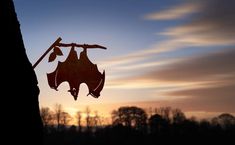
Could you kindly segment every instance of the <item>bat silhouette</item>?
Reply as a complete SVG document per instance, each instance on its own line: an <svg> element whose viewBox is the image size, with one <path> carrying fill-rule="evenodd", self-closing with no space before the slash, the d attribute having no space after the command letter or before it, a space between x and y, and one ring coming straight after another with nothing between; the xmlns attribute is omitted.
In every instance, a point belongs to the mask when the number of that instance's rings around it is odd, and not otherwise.
<svg viewBox="0 0 235 145"><path fill-rule="evenodd" d="M100 97L100 93L103 88L105 80L105 71L101 74L98 69L96 64L93 64L89 59L87 55L87 49L86 45L84 45L83 50L80 54L79 60L77 54L78 53L74 50L74 46L73 45L68 56L64 62L58 62L58 65L54 72L50 73L47 74L48 83L50 87L56 90L57 90L58 86L63 82L68 82L70 87L70 90L68 90L74 98L76 100L77 100L79 89L81 83L85 83L88 87L89 91L88 95L90 95L96 98ZM63 46L62 43L61 46Z"/></svg>

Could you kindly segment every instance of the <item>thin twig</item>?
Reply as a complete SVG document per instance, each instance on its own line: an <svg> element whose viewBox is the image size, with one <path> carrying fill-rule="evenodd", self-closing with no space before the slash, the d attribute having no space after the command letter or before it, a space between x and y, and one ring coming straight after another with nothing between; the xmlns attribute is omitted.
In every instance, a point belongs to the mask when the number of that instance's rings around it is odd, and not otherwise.
<svg viewBox="0 0 235 145"><path fill-rule="evenodd" d="M47 50L37 61L32 67L33 67L33 69L38 65L47 54L48 53L56 46L57 46L62 39L60 36Z"/></svg>
<svg viewBox="0 0 235 145"><path fill-rule="evenodd" d="M72 43L68 44L62 43L60 43L56 46L63 47L73 47L71 46L75 47L90 48L95 48L108 49L106 47L99 45L95 44L91 45L87 44L80 44Z"/></svg>

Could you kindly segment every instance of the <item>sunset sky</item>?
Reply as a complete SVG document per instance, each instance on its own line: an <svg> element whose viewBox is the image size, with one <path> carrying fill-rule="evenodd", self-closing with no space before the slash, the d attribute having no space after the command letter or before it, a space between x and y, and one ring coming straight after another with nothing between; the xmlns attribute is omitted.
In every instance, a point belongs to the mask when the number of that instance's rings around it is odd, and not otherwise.
<svg viewBox="0 0 235 145"><path fill-rule="evenodd" d="M197 117L209 117L224 112L235 113L235 1L229 0L129 0L42 0L38 1L26 0L14 0L15 5L28 57L33 65L36 61L57 38L61 37L63 43L100 44L107 47L107 50L98 49L92 50L88 50L88 54L91 61L98 65L99 71L105 70L106 74L106 80L105 85L100 97L96 99L91 96L86 96L88 89L85 83L81 85L78 99L76 102L68 91L69 87L68 83L62 83L56 91L50 88L47 82L46 74L55 70L58 61L64 61L69 51L69 48L62 48L64 56L57 57L56 61L48 63L48 55L35 69L40 89L40 106L47 106L52 108L57 103L62 104L65 110L72 114L79 110L83 111L86 106L90 106L93 111L97 110L100 115L108 116L112 110L120 106L133 105L139 106L145 108L151 107L170 106L180 108L188 115L193 115ZM76 48L78 54L82 49Z"/></svg>

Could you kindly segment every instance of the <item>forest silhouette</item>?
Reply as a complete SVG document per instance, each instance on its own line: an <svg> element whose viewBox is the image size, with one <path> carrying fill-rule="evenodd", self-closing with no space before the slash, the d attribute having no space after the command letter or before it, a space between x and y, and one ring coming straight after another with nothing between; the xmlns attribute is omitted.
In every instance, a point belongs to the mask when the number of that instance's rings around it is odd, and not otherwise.
<svg viewBox="0 0 235 145"><path fill-rule="evenodd" d="M69 144L78 145L100 145L98 144L106 145L118 145L122 144L126 145L135 144L144 144L148 145L159 144L189 144L222 143L228 143L234 139L235 133L235 117L232 115L227 113L223 113L211 119L201 119L199 120L194 117L188 118L185 115L180 109L168 107L164 107L144 109L134 106L125 106L112 111L110 120L112 121L108 124L107 124L101 115L100 117L97 111L91 115L92 111L88 106L84 111L78 111L74 118L68 113L64 111L61 104L55 104L53 111L47 107L41 107L41 116L44 123L44 141L45 145L71 145ZM78 123L76 125L68 125L72 120Z"/></svg>

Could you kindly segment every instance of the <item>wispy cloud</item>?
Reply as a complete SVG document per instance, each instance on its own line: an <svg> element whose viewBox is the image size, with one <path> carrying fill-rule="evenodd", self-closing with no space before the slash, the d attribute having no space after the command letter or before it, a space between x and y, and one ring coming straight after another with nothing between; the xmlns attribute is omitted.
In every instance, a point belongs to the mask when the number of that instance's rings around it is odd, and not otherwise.
<svg viewBox="0 0 235 145"><path fill-rule="evenodd" d="M166 31L161 34L163 34L167 36L169 36L173 39L182 43L186 43L194 45L202 46L209 45L234 45L235 43L235 11L234 6L235 8L235 3L234 1L226 0L222 1L218 0L210 0L208 1L202 1L199 3L201 8L200 11L197 12L197 16L189 22L185 24L167 29Z"/></svg>
<svg viewBox="0 0 235 145"><path fill-rule="evenodd" d="M184 4L179 5L169 9L158 12L159 15L163 13L167 13L169 11L176 11L179 9L192 9L192 12L197 12L197 16L190 21L185 24L169 28L158 34L168 36L168 39L157 43L147 48L143 48L142 50L124 55L104 60L101 64L105 64L107 66L121 66L135 63L144 60L148 59L152 57L156 57L157 54L166 53L179 50L188 48L193 46L199 48L206 48L203 46L220 46L235 45L235 27L233 27L235 24L235 2L227 0L223 1L217 0L215 1L207 1L205 2L201 1ZM139 64L139 66L145 66L143 65Z"/></svg>
<svg viewBox="0 0 235 145"><path fill-rule="evenodd" d="M153 45L148 48L144 48L141 50L131 53L121 56L114 57L107 59L101 61L102 67L103 67L122 66L128 64L132 64L138 62L142 62L140 61L148 59L152 57L156 57L157 54L165 53L173 51L187 47L187 44L183 44L178 42L179 41L171 40L167 40L165 41L159 42ZM151 64L158 64L163 62L159 62L157 63L155 62ZM141 67L143 66L139 63L137 64Z"/></svg>
<svg viewBox="0 0 235 145"><path fill-rule="evenodd" d="M198 105L205 109L213 110L217 109L228 111L235 110L234 105L235 101L234 98L235 94L234 90L235 74L235 64L232 62L235 62L235 49L225 49L218 52L216 52L202 56L198 56L193 58L189 58L171 63L160 69L156 66L154 71L150 72L145 72L145 74L133 77L127 77L110 80L107 88L126 89L154 89L158 91L154 94L164 96L169 100L177 99L181 104L185 103L189 103L193 100L194 104L192 105L198 109ZM224 105L220 103L224 101Z"/></svg>
<svg viewBox="0 0 235 145"><path fill-rule="evenodd" d="M200 9L199 5L198 5L195 3L185 3L187 4L182 4L177 6L171 7L168 9L158 12L151 13L144 16L146 17L143 18L150 20L168 20L184 18L184 17L189 15L193 13L198 11Z"/></svg>
<svg viewBox="0 0 235 145"><path fill-rule="evenodd" d="M168 39L157 43L149 47L136 52L131 53L121 56L105 60L108 66L115 69L117 76L107 81L107 88L116 89L150 89L155 90L155 96L165 96L169 101L172 100L180 106L187 106L184 108L195 110L225 111L234 112L235 95L234 91L235 73L235 51L234 47L235 43L235 28L233 27L235 24L235 2L227 0L223 1L218 0L212 1L198 1L194 8L193 3L177 6L170 10L165 10L145 17L152 20L164 20L184 18L187 10L190 14L195 13L195 17L190 18L186 23L168 28L160 34L168 37ZM150 59L155 58L163 53L170 53L174 51L181 52L185 49L192 46L196 49L201 48L202 50L208 47L222 47L216 52L210 52L202 56L198 56L178 59L178 58L169 58L157 60L158 59ZM141 73L136 75L119 76L126 71L133 72L141 71ZM188 6L188 8L183 12L176 13L175 15L171 14L179 9Z"/></svg>
<svg viewBox="0 0 235 145"><path fill-rule="evenodd" d="M206 82L206 83L210 82L221 83L227 83L230 81L235 79L235 64L232 62L235 62L235 49L231 50L227 49L222 51L216 52L202 56L198 56L193 58L187 58L182 60L178 60L168 64L164 66L165 67L160 69L157 67L155 67L155 70L151 72L146 72L143 74L139 76L135 77L123 78L125 83L132 82L141 81L142 83L147 82L147 83L156 82L155 84L163 85L168 84L175 84L175 83L179 85L183 83L187 85L190 83L201 83ZM119 79L119 83L123 81Z"/></svg>
<svg viewBox="0 0 235 145"><path fill-rule="evenodd" d="M191 81L212 80L217 80L220 78L224 79L222 78L230 77L234 75L235 75L235 51L234 49L230 50L227 49L216 53L212 53L204 56L186 59L186 60L168 65L165 69L161 70L156 70L156 72L151 72L153 73L146 74L146 77L154 78L155 76L158 80L182 82Z"/></svg>

